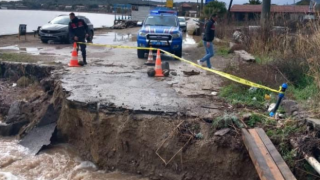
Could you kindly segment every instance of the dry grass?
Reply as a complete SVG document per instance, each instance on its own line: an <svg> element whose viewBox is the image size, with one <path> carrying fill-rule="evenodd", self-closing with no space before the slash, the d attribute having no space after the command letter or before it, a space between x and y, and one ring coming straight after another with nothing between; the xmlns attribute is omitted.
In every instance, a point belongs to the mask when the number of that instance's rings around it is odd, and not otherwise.
<svg viewBox="0 0 320 180"><path fill-rule="evenodd" d="M259 68L253 68L252 66L246 70L239 68L239 72L235 71L229 72L243 77L249 75L250 77L244 77L256 81L254 82L268 83L264 85L276 86L279 86L278 81L274 80L273 85L271 80L275 77L281 75L280 80L285 80L290 86L289 93L290 93L299 100L309 100L306 104L312 104L312 108L319 109L320 91L320 22L310 22L305 24L294 22L281 21L281 19L277 19L277 21L271 21L271 28L274 25L283 25L289 28L281 31L275 31L270 29L264 30L249 31L249 28L242 28L244 35L244 44L249 52L256 55ZM220 24L216 35L226 39L231 39L233 31L237 27L234 25L226 24L224 25ZM247 73L240 73L244 71ZM253 78L250 74L255 76Z"/></svg>
<svg viewBox="0 0 320 180"><path fill-rule="evenodd" d="M0 61L15 62L22 62L31 63L35 63L39 60L38 57L27 54L11 53L0 53Z"/></svg>

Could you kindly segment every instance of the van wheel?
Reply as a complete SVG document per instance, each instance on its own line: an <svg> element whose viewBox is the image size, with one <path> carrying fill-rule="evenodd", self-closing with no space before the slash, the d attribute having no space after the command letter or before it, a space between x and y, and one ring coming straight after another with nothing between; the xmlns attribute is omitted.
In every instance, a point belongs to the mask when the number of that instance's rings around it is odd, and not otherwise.
<svg viewBox="0 0 320 180"><path fill-rule="evenodd" d="M145 55L145 51L143 50L139 50L138 48L137 53L139 59L143 59Z"/></svg>
<svg viewBox="0 0 320 180"><path fill-rule="evenodd" d="M48 43L48 40L45 40L41 39L41 42L44 43Z"/></svg>

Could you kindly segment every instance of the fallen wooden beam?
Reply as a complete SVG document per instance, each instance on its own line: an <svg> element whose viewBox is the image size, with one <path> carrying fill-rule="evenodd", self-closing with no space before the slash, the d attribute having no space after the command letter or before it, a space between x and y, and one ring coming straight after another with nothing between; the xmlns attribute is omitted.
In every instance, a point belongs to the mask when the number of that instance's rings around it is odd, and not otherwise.
<svg viewBox="0 0 320 180"><path fill-rule="evenodd" d="M271 141L266 134L263 129L259 128L249 129L250 134L246 129L242 129L242 135L245 145L254 164L259 176L261 180L269 179L282 180L296 180L296 179L287 165L284 161L279 153Z"/></svg>
<svg viewBox="0 0 320 180"><path fill-rule="evenodd" d="M242 128L242 134L243 140L247 149L252 160L256 170L261 180L276 180L271 172L270 168L269 168L265 159L260 151L260 150L252 137L248 132L247 130Z"/></svg>
<svg viewBox="0 0 320 180"><path fill-rule="evenodd" d="M283 176L286 180L296 180L295 176L292 173L290 169L283 159L282 157L273 144L267 135L264 131L264 130L260 128L256 128L256 130L260 137L270 154L274 161L277 165L281 172Z"/></svg>
<svg viewBox="0 0 320 180"><path fill-rule="evenodd" d="M276 180L284 180L284 179L281 173L273 159L270 155L267 149L262 141L259 136L256 130L257 129L249 129L249 131L251 135L256 143L259 149L262 154L262 155L265 159L269 168L270 168L271 173L272 173Z"/></svg>

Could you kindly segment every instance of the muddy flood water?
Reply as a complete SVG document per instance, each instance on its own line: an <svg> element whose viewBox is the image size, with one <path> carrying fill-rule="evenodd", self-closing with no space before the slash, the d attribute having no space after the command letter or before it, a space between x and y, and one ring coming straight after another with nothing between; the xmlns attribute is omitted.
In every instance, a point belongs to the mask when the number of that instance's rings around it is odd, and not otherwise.
<svg viewBox="0 0 320 180"><path fill-rule="evenodd" d="M20 145L19 145L17 140L10 138L0 138L0 180L147 180L147 178L142 178L137 176L131 175L116 171L107 173L107 172L97 169L96 165L91 162L81 160L67 144L61 144L49 147L42 151L36 156L30 155L27 149Z"/></svg>

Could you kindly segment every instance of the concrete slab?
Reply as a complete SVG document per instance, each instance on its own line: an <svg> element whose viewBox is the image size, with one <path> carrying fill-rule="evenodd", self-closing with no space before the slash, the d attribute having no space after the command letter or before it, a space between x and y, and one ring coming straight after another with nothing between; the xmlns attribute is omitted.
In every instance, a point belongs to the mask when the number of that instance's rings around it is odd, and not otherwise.
<svg viewBox="0 0 320 180"><path fill-rule="evenodd" d="M68 99L73 101L90 103L93 102L98 102L132 110L147 111L176 112L186 112L190 111L199 114L217 112L217 109L212 109L202 108L203 105L209 106L218 103L212 100L211 90L202 90L209 87L212 89L219 89L220 79L215 75L205 75L204 71L200 70L201 71L200 75L187 77L183 75L183 71L199 70L192 66L163 55L161 60L169 62L171 70L177 71L177 76L173 76L165 78L151 78L147 76L147 71L149 67L143 64L148 59L137 59L137 50L129 49L108 49L105 57L98 61L89 59L89 65L81 68L67 68L68 72L62 76L62 85L65 90L71 92L71 94ZM135 42L124 42L124 45L131 46L135 46Z"/></svg>
<svg viewBox="0 0 320 180"><path fill-rule="evenodd" d="M28 148L29 149L31 154L35 155L40 151L43 146L49 145L51 141L50 140L53 133L55 129L56 125L56 123L53 123L51 124L35 128L24 137L19 143L21 145Z"/></svg>

